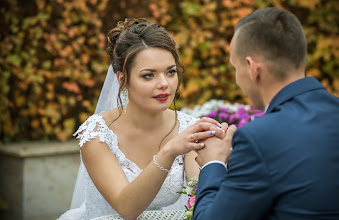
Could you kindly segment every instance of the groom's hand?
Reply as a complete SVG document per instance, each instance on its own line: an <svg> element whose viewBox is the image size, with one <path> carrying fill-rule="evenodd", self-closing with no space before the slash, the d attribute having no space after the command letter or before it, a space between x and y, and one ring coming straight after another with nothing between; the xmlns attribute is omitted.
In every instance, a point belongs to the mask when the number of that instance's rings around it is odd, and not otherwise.
<svg viewBox="0 0 339 220"><path fill-rule="evenodd" d="M222 124L222 129L225 130L225 134L224 138L220 139L216 137L211 137L201 142L205 144L205 146L201 149L196 151L198 155L197 159L196 160L200 167L201 167L207 163L214 160L223 161L221 162L227 163L228 157L230 156L232 149L232 139L234 134L236 130L236 126L234 125L229 126L225 123Z"/></svg>

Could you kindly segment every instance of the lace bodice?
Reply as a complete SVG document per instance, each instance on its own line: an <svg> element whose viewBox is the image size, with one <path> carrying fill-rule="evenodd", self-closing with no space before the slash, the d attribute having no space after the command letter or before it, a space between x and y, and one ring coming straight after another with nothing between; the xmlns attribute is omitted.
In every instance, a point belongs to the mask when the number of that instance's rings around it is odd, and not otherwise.
<svg viewBox="0 0 339 220"><path fill-rule="evenodd" d="M85 121L74 134L79 140L80 147L82 147L84 143L98 137L101 142L106 142L113 154L114 154L122 168L129 182L131 182L143 171L132 161L130 161L118 147L118 138L111 129L109 129L101 115L97 114L94 114ZM70 210L61 216L59 219L88 219L108 215L115 214L116 212L106 201L99 192L89 176L85 168L78 171L83 172L83 176L85 185L85 200L79 208ZM153 201L146 210L159 210L176 202L180 196L177 192L181 190L184 182L184 156L180 154L174 161L170 171L157 195ZM179 111L178 110L179 133L196 122L197 119ZM81 161L81 166L84 167L82 160Z"/></svg>

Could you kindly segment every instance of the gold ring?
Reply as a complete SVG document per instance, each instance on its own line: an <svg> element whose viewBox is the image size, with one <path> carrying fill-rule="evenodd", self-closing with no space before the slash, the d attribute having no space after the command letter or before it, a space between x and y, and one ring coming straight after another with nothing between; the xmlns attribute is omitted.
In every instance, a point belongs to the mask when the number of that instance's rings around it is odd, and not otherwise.
<svg viewBox="0 0 339 220"><path fill-rule="evenodd" d="M194 134L191 135L191 139L194 143L195 140L193 136Z"/></svg>

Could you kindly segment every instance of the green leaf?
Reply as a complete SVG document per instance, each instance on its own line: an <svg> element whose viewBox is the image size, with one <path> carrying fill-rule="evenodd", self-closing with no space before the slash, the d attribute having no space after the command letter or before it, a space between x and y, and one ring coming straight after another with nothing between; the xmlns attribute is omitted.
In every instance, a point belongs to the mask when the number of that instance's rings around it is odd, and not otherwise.
<svg viewBox="0 0 339 220"><path fill-rule="evenodd" d="M42 63L42 67L47 70L51 68L51 61L49 60L47 60Z"/></svg>
<svg viewBox="0 0 339 220"><path fill-rule="evenodd" d="M186 16L189 17L193 16L197 16L199 15L201 10L201 6L200 5L193 2L181 2L179 5L183 10Z"/></svg>
<svg viewBox="0 0 339 220"><path fill-rule="evenodd" d="M19 67L21 64L22 60L20 56L16 55L10 55L6 57L6 61L11 64L17 67Z"/></svg>

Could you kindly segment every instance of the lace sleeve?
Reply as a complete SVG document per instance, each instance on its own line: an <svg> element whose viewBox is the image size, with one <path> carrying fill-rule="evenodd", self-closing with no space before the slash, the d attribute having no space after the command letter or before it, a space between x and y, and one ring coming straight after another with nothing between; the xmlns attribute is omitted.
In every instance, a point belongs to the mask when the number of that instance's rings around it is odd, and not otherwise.
<svg viewBox="0 0 339 220"><path fill-rule="evenodd" d="M73 134L74 137L75 135L78 140L79 138L79 146L82 147L84 143L85 143L97 137L99 137L100 142L106 142L107 130L108 129L102 116L98 115L94 115L90 116L84 123L80 125L79 129Z"/></svg>
<svg viewBox="0 0 339 220"><path fill-rule="evenodd" d="M178 112L178 119L180 123L179 132L180 133L190 126L197 122L199 119L200 118L196 118L189 115L183 112L179 111Z"/></svg>

